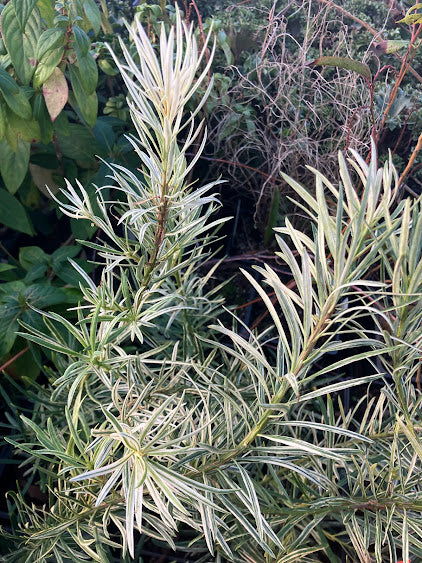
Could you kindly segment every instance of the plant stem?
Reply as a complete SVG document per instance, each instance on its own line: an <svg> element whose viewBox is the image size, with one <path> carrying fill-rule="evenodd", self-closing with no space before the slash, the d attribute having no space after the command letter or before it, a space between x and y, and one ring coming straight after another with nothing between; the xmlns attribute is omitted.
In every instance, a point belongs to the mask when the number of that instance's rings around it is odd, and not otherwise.
<svg viewBox="0 0 422 563"><path fill-rule="evenodd" d="M419 136L416 146L407 164L398 181L397 187L399 187L402 183L404 179L408 174L413 165L414 162L418 154L422 147L422 132Z"/></svg>
<svg viewBox="0 0 422 563"><path fill-rule="evenodd" d="M0 372L2 372L4 370L16 360L25 353L29 350L29 346L26 346L25 348L20 351L7 361L1 366L0 367Z"/></svg>

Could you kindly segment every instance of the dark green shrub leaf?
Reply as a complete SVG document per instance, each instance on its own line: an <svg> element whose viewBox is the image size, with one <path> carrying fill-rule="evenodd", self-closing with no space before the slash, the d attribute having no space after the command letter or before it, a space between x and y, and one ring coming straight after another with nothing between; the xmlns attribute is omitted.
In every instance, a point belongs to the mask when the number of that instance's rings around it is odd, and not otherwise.
<svg viewBox="0 0 422 563"><path fill-rule="evenodd" d="M65 37L65 30L58 28L51 28L53 29L48 29L42 33L39 39L37 49L37 58L38 60L42 59L47 52L53 50L59 46L63 46L63 41Z"/></svg>
<svg viewBox="0 0 422 563"><path fill-rule="evenodd" d="M4 183L11 194L15 193L22 183L27 172L29 162L30 150L30 144L18 138L17 149L16 153L4 138L0 143L0 170Z"/></svg>
<svg viewBox="0 0 422 563"><path fill-rule="evenodd" d="M25 31L25 27L30 16L34 8L37 3L37 0L11 0L11 4L13 4L15 11L17 20L21 29L22 33Z"/></svg>
<svg viewBox="0 0 422 563"><path fill-rule="evenodd" d="M54 70L59 64L62 59L64 51L64 47L59 47L51 51L48 51L41 61L40 60L35 71L34 76L33 83L35 88L38 88L44 84L52 74Z"/></svg>
<svg viewBox="0 0 422 563"><path fill-rule="evenodd" d="M0 139L4 139L6 132L7 120L6 116L7 108L4 100L0 95Z"/></svg>
<svg viewBox="0 0 422 563"><path fill-rule="evenodd" d="M16 283L10 283L3 286L6 290L1 298L0 313L0 358L10 351L16 339L16 332L20 329L19 319L31 326L42 328L42 321L40 315L31 309L31 307L42 309L65 302L68 298L65 292L61 289L53 286L48 283L37 283L26 286L21 282Z"/></svg>
<svg viewBox="0 0 422 563"><path fill-rule="evenodd" d="M38 8L40 11L41 17L45 20L48 27L52 27L54 24L55 13L53 4L52 4L51 0L38 0L37 3Z"/></svg>
<svg viewBox="0 0 422 563"><path fill-rule="evenodd" d="M370 80L372 79L372 75L369 67L365 64L346 57L323 56L309 63L309 66L331 66L344 69L350 70L355 72L367 79Z"/></svg>
<svg viewBox="0 0 422 563"><path fill-rule="evenodd" d="M92 225L87 221L80 221L76 219L72 218L70 222L72 233L77 240L90 240L94 235L97 229L96 227Z"/></svg>
<svg viewBox="0 0 422 563"><path fill-rule="evenodd" d="M79 52L82 57L85 57L88 53L91 46L91 43L87 35L81 28L77 26L73 26L73 32L75 40L76 48Z"/></svg>
<svg viewBox="0 0 422 563"><path fill-rule="evenodd" d="M16 339L16 333L20 327L17 319L19 318L19 309L12 307L8 304L0 305L0 358L6 355L11 349Z"/></svg>
<svg viewBox="0 0 422 563"><path fill-rule="evenodd" d="M86 123L90 127L92 127L92 121L88 122L86 120L80 109L73 92L70 90L69 97L69 102L76 114L78 115L79 119L82 123ZM98 101L95 93L87 96L87 107L85 109L85 115L89 109L89 104L90 100L88 98L91 98L91 103L93 102L92 106L94 110L97 110Z"/></svg>
<svg viewBox="0 0 422 563"><path fill-rule="evenodd" d="M36 56L38 39L41 32L41 19L39 11L34 0L12 1L7 4L2 13L2 31L4 42L16 72L19 78L23 84L29 84L33 75L36 64ZM20 25L24 23L24 31ZM26 6L22 10L22 5Z"/></svg>
<svg viewBox="0 0 422 563"><path fill-rule="evenodd" d="M78 57L79 77L83 90L88 94L94 93L98 82L98 69L95 60L89 52L88 55L83 57Z"/></svg>
<svg viewBox="0 0 422 563"><path fill-rule="evenodd" d="M55 181L53 177L54 173L52 169L44 168L30 162L29 166L29 170L31 175L32 180L35 185L46 197L51 198L51 191L54 195L58 192L60 188Z"/></svg>
<svg viewBox="0 0 422 563"><path fill-rule="evenodd" d="M70 75L72 88L75 99L81 115L88 125L92 127L96 122L98 110L98 100L95 91L93 93L89 94L85 91L81 83L81 74L76 67L70 67Z"/></svg>
<svg viewBox="0 0 422 563"><path fill-rule="evenodd" d="M83 161L95 161L97 155L101 156L103 152L101 147L96 140L93 134L88 128L78 124L68 124L68 134L64 134L62 129L57 132L58 142L63 155L64 156L71 159Z"/></svg>
<svg viewBox="0 0 422 563"><path fill-rule="evenodd" d="M33 236L34 232L31 221L22 205L17 198L12 195L7 191L3 189L0 189L0 222L9 227L20 232Z"/></svg>
<svg viewBox="0 0 422 563"><path fill-rule="evenodd" d="M32 111L31 106L24 92L15 81L4 69L0 68L0 90L7 104L12 111L24 119L30 119L32 116Z"/></svg>
<svg viewBox="0 0 422 563"><path fill-rule="evenodd" d="M69 120L65 112L61 112L55 121L54 126L55 131L63 135L69 135L70 133L69 124Z"/></svg>
<svg viewBox="0 0 422 563"><path fill-rule="evenodd" d="M10 74L6 72L3 68L0 68L0 88L4 95L5 94L18 95L20 90L19 86Z"/></svg>
<svg viewBox="0 0 422 563"><path fill-rule="evenodd" d="M62 71L57 66L48 80L43 85L43 94L47 109L51 118L52 123L63 109L68 99L68 87L66 79Z"/></svg>
<svg viewBox="0 0 422 563"><path fill-rule="evenodd" d="M93 132L97 140L101 145L109 154L112 150L116 137L116 135L113 129L113 118L106 116L102 116L97 119L93 128Z"/></svg>
<svg viewBox="0 0 422 563"><path fill-rule="evenodd" d="M64 263L68 263L68 258L75 258L80 252L82 248L78 245L72 245L70 246L63 246L54 251L51 256L52 260L52 266L54 271L60 268Z"/></svg>
<svg viewBox="0 0 422 563"><path fill-rule="evenodd" d="M51 141L53 134L54 130L52 122L45 103L44 96L41 94L37 94L35 98L34 105L34 116L38 123L40 128L41 142L46 145ZM54 169L57 168L57 163L54 167Z"/></svg>
<svg viewBox="0 0 422 563"><path fill-rule="evenodd" d="M22 294L28 305L41 309L62 303L66 299L66 295L61 288L55 287L46 283L40 283L36 284L33 284L27 287Z"/></svg>
<svg viewBox="0 0 422 563"><path fill-rule="evenodd" d="M101 23L101 14L99 8L94 0L84 0L83 6L86 16L92 25L92 26L96 35L100 31Z"/></svg>
<svg viewBox="0 0 422 563"><path fill-rule="evenodd" d="M29 246L25 247L21 247L19 253L19 261L21 265L25 270L29 270L31 268L36 264L43 263L47 264L49 259L48 255L38 246Z"/></svg>
<svg viewBox="0 0 422 563"><path fill-rule="evenodd" d="M65 262L61 262L60 266L54 270L58 278L65 283L69 284L75 287L79 287L79 284L84 282L83 278L79 272L67 261ZM93 267L85 260L77 259L73 261L78 264L85 272L90 273Z"/></svg>
<svg viewBox="0 0 422 563"><path fill-rule="evenodd" d="M3 272L11 270L16 268L17 267L11 264L0 263L0 272Z"/></svg>
<svg viewBox="0 0 422 563"><path fill-rule="evenodd" d="M23 281L27 284L33 283L34 282L38 280L42 280L45 277L47 270L48 267L46 263L40 263L32 266L28 271L26 275L23 279Z"/></svg>

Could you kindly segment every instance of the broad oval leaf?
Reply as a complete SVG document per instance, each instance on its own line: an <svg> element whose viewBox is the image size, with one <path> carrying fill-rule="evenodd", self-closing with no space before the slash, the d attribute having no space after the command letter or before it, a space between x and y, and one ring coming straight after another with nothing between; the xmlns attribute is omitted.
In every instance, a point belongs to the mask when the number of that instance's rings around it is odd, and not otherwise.
<svg viewBox="0 0 422 563"><path fill-rule="evenodd" d="M20 2L12 1L7 4L2 13L2 33L5 45L19 79L25 85L29 85L35 69L36 63L37 44L41 31L41 21L40 12L34 2L31 10L29 0L18 1ZM25 4L26 8L22 11L22 4Z"/></svg>
<svg viewBox="0 0 422 563"><path fill-rule="evenodd" d="M17 149L19 139L31 143L35 143L41 139L41 134L39 124L36 120L32 119L25 120L11 112L7 116L6 139L15 152Z"/></svg>
<svg viewBox="0 0 422 563"><path fill-rule="evenodd" d="M4 183L11 194L13 194L18 190L24 179L28 169L30 153L30 143L18 138L17 149L16 153L4 138L0 143L0 170Z"/></svg>
<svg viewBox="0 0 422 563"><path fill-rule="evenodd" d="M49 51L54 49L63 44L63 41L65 37L65 30L60 28L47 29L47 30L43 32L39 39L37 49L37 55L38 61Z"/></svg>
<svg viewBox="0 0 422 563"><path fill-rule="evenodd" d="M16 17L22 32L25 32L25 27L30 16L34 8L37 3L37 0L12 0L11 3L14 7L16 15Z"/></svg>
<svg viewBox="0 0 422 563"><path fill-rule="evenodd" d="M96 159L95 155L103 155L104 151L95 138L91 130L84 126L74 123L68 125L67 130L57 130L57 134L58 140L63 156L76 160L85 161L95 161Z"/></svg>
<svg viewBox="0 0 422 563"><path fill-rule="evenodd" d="M39 62L35 71L34 75L33 84L35 88L38 88L44 84L50 77L62 59L64 51L64 47L62 46L57 47L57 48L47 52Z"/></svg>
<svg viewBox="0 0 422 563"><path fill-rule="evenodd" d="M18 85L14 79L4 69L0 68L0 90L4 97L6 103L13 112L24 119L30 119L32 115L32 110L29 102L23 90Z"/></svg>
<svg viewBox="0 0 422 563"><path fill-rule="evenodd" d="M79 77L83 90L88 94L95 92L98 80L98 69L95 60L89 52L86 56L82 57L78 56Z"/></svg>
<svg viewBox="0 0 422 563"><path fill-rule="evenodd" d="M32 236L34 232L31 221L27 214L25 209L17 198L4 189L0 189L0 223L1 223L18 231Z"/></svg>
<svg viewBox="0 0 422 563"><path fill-rule="evenodd" d="M82 76L76 67L70 67L70 76L73 93L81 115L88 125L92 126L96 123L98 108L98 100L95 91L89 94L84 90L82 83Z"/></svg>
<svg viewBox="0 0 422 563"><path fill-rule="evenodd" d="M45 21L48 27L50 28L54 26L54 22L55 14L54 7L51 0L37 0L37 7L39 8L41 16Z"/></svg>
<svg viewBox="0 0 422 563"><path fill-rule="evenodd" d="M87 35L81 28L77 26L73 26L73 33L75 41L75 45L77 52L78 50L80 54L83 58L88 54L91 44L91 43Z"/></svg>
<svg viewBox="0 0 422 563"><path fill-rule="evenodd" d="M48 111L53 122L63 109L68 99L68 95L69 93L66 79L62 71L57 66L48 80L43 84L43 95Z"/></svg>
<svg viewBox="0 0 422 563"><path fill-rule="evenodd" d="M22 267L27 270L40 263L48 263L48 256L40 247L36 246L26 246L20 248L19 253L19 261Z"/></svg>
<svg viewBox="0 0 422 563"><path fill-rule="evenodd" d="M11 349L16 339L16 334L19 329L18 316L19 318L19 310L12 307L7 303L7 304L0 305L0 317L1 321L0 326L0 358L3 358Z"/></svg>

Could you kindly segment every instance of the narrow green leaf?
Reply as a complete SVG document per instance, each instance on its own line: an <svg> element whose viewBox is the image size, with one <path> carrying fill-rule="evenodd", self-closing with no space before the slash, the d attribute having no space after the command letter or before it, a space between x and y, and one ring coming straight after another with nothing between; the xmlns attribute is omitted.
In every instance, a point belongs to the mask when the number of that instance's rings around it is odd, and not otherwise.
<svg viewBox="0 0 422 563"><path fill-rule="evenodd" d="M368 65L354 60L347 57L326 56L322 56L309 63L308 62L309 66L332 66L353 71L361 75L368 80L372 80L372 75Z"/></svg>

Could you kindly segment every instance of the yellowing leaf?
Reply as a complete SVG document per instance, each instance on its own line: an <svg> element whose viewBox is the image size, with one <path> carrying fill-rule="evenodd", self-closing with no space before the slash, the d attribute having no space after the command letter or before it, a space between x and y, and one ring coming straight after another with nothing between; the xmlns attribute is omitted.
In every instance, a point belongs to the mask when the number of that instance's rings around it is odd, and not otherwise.
<svg viewBox="0 0 422 563"><path fill-rule="evenodd" d="M68 99L68 87L66 79L62 71L57 66L52 74L43 85L43 93L48 111L53 122L63 109Z"/></svg>
<svg viewBox="0 0 422 563"><path fill-rule="evenodd" d="M408 40L385 40L374 44L375 53L388 54L394 53L401 49L406 48L410 45Z"/></svg>
<svg viewBox="0 0 422 563"><path fill-rule="evenodd" d="M8 112L6 122L6 130L5 134L8 142L15 152L18 150L18 143L19 139L31 143L38 142L41 138L41 134L39 124L35 119L26 120L21 118L12 112Z"/></svg>
<svg viewBox="0 0 422 563"><path fill-rule="evenodd" d="M418 3L410 8L407 12L405 17L402 19L397 21L396 23L404 23L408 25L412 25L422 23L422 13L411 13L414 11L422 8L422 3Z"/></svg>
<svg viewBox="0 0 422 563"><path fill-rule="evenodd" d="M49 169L43 168L35 164L29 163L29 169L32 179L34 183L41 192L46 196L51 199L51 195L46 187L47 185L49 189L54 195L59 191L59 187L55 181L53 175L55 171Z"/></svg>

